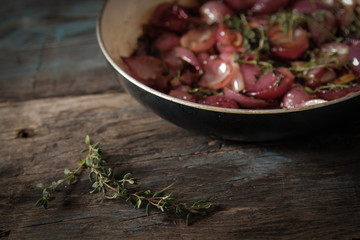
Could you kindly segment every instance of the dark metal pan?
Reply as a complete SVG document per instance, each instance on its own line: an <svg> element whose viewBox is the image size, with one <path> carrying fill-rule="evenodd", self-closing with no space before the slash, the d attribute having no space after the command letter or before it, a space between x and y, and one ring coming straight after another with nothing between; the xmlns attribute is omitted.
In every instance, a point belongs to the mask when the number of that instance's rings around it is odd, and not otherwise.
<svg viewBox="0 0 360 240"><path fill-rule="evenodd" d="M163 2L172 2L164 0L106 0L98 18L97 35L100 47L107 60L116 71L122 84L129 93L141 103L165 119L186 129L221 138L234 140L249 141L262 141L286 138L296 136L315 133L319 131L331 131L336 128L348 125L360 117L360 92L335 100L311 106L288 110L282 109L261 110L233 109L218 108L185 101L172 97L148 87L134 79L127 72L121 57L128 57L136 47L137 39L141 34L142 27L146 22L155 6Z"/></svg>

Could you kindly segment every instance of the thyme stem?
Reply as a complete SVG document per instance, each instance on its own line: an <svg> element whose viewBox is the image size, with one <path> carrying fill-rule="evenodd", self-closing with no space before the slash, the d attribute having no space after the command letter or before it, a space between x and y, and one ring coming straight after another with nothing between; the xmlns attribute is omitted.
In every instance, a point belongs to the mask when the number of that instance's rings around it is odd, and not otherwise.
<svg viewBox="0 0 360 240"><path fill-rule="evenodd" d="M91 182L93 182L91 193L98 193L102 192L105 198L110 199L121 198L131 202L135 208L140 208L146 205L146 214L150 216L151 206L155 207L164 212L173 209L176 214L181 217L186 217L186 223L188 226L191 222L191 217L193 214L206 213L213 205L211 201L203 200L197 201L189 207L184 203L177 202L172 196L172 192L165 194L175 183L171 184L159 191L155 192L148 190L135 191L127 187L128 184L136 184L136 179L132 178L130 173L125 174L122 179L119 180L114 177L113 169L105 169L105 162L102 158L98 142L97 144L91 145L89 136L86 136L85 141L87 148L81 152L88 152L85 158L79 161L78 167L74 172L67 169L64 170L65 178L52 183L48 188L43 184L38 184L37 186L43 189L42 197L37 201L36 206L42 206L46 209L49 202L55 199L50 193L55 191L59 185L68 180L69 185L73 183L75 179L75 175L84 167L88 169ZM108 194L110 190L113 194Z"/></svg>

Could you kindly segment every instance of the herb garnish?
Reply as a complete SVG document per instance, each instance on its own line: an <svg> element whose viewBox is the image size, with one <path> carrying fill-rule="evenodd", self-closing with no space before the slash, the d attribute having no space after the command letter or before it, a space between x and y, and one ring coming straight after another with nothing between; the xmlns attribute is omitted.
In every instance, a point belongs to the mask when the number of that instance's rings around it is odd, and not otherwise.
<svg viewBox="0 0 360 240"><path fill-rule="evenodd" d="M312 89L308 87L305 87L303 90L308 93L313 94L319 92L323 90L327 90L329 91L345 89L349 88L349 85L341 84L327 83L329 84L325 85L315 88L317 89Z"/></svg>
<svg viewBox="0 0 360 240"><path fill-rule="evenodd" d="M250 52L256 54L254 55L259 55L260 52L268 52L270 49L269 41L265 33L265 31L260 25L256 28L251 27L251 24L247 20L245 15L241 13L240 17L234 16L232 17L228 15L223 18L223 23L226 23L230 28L238 31L242 34L245 48L246 48L246 52Z"/></svg>
<svg viewBox="0 0 360 240"><path fill-rule="evenodd" d="M42 206L47 209L49 202L55 199L50 193L55 191L59 185L67 181L70 186L75 180L75 176L79 170L85 167L90 171L89 176L91 182L93 182L91 193L103 193L104 197L108 199L112 199L121 198L133 204L135 209L136 208L146 207L146 215L150 215L151 209L155 207L163 212L173 210L177 216L186 218L186 225L190 225L192 216L195 214L206 213L213 205L212 201L200 200L189 206L184 203L180 203L175 200L173 196L173 192L165 193L175 184L172 184L159 191L144 190L138 191L128 188L128 184L132 185L136 184L136 179L132 178L130 173L125 174L121 180L117 180L114 176L114 171L110 168L105 168L105 162L102 158L99 143L91 144L89 136L86 136L85 141L87 148L81 152L88 152L87 156L78 162L78 167L74 172L67 169L64 170L65 178L52 183L48 188L43 184L38 184L37 186L43 189L42 196L37 202L35 206Z"/></svg>

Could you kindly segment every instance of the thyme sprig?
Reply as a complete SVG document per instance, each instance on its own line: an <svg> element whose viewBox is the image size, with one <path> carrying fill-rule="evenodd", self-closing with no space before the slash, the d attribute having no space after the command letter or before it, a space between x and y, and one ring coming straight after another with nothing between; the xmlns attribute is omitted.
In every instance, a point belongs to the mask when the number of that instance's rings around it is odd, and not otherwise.
<svg viewBox="0 0 360 240"><path fill-rule="evenodd" d="M271 26L272 25L279 25L281 29L285 32L289 32L289 35L292 36L292 31L298 27L298 26L303 25L307 21L309 17L305 14L302 14L290 11L279 11L279 12L273 15L272 16L269 22Z"/></svg>
<svg viewBox="0 0 360 240"><path fill-rule="evenodd" d="M243 38L245 49L246 47L246 52L250 52L256 55L257 58L260 52L268 52L270 49L270 45L269 40L265 33L265 30L260 26L255 27L257 28L252 27L244 14L241 14L240 17L227 15L223 19L223 23L225 23L232 29L236 30L240 32Z"/></svg>
<svg viewBox="0 0 360 240"><path fill-rule="evenodd" d="M115 178L113 170L105 167L106 163L101 154L99 143L91 144L89 136L86 136L85 141L87 147L81 152L87 152L86 157L78 162L78 168L73 171L66 169L64 170L65 178L54 182L48 187L41 183L36 186L43 188L42 197L37 201L36 206L48 207L48 203L55 199L51 193L56 191L59 185L67 181L70 186L75 181L77 173L85 166L89 171L89 176L92 186L91 194L102 193L105 198L110 199L115 199L120 198L132 203L136 209L145 207L147 216L149 216L152 208L156 208L163 212L168 212L173 211L177 216L186 218L186 225L190 225L193 214L203 214L210 210L213 205L212 201L204 200L200 200L188 207L187 204L178 202L173 196L173 192L167 193L167 192L174 184L168 186L159 191L145 190L135 191L134 187L129 189L128 185L134 185L137 183L137 179L131 177L131 173L125 174L122 179L119 180Z"/></svg>
<svg viewBox="0 0 360 240"><path fill-rule="evenodd" d="M313 94L319 92L323 90L333 91L334 90L340 90L349 88L349 85L344 84L340 84L328 83L328 84L321 86L318 87L314 89L308 88L310 87L305 87L303 90L308 93Z"/></svg>

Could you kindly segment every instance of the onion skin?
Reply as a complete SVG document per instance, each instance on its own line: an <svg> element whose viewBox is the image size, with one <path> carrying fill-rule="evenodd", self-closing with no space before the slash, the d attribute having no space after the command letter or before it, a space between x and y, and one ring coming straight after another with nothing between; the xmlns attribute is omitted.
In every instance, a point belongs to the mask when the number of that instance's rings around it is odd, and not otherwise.
<svg viewBox="0 0 360 240"><path fill-rule="evenodd" d="M238 10L242 10L251 8L256 2L258 0L225 0L226 3L233 9Z"/></svg>
<svg viewBox="0 0 360 240"><path fill-rule="evenodd" d="M314 89L319 86L334 80L336 79L336 74L332 69L324 68L317 68L310 70L307 74L307 76L305 80L305 85L309 86L310 88Z"/></svg>
<svg viewBox="0 0 360 240"><path fill-rule="evenodd" d="M171 31L179 33L185 32L188 26L188 21L187 21L189 17L188 15L183 8L182 8L177 4L165 3L158 5L152 15L151 22L154 26L165 29L169 31Z"/></svg>
<svg viewBox="0 0 360 240"><path fill-rule="evenodd" d="M270 39L272 45L271 52L276 56L280 58L285 59L291 60L296 59L308 48L309 44L307 33L304 29L300 28L294 29L292 32L292 36L288 35L291 33L289 31L283 32L278 24L270 28L267 34Z"/></svg>
<svg viewBox="0 0 360 240"><path fill-rule="evenodd" d="M286 68L280 67L282 68L277 68L274 72L268 74L260 78L254 85L250 87L245 89L248 95L267 100L272 100L280 97L284 95L290 88L294 82L295 76Z"/></svg>
<svg viewBox="0 0 360 240"><path fill-rule="evenodd" d="M268 102L262 99L258 99L241 94L231 90L232 89L224 88L224 94L229 98L234 100L240 104L241 106L242 107L250 109L262 109L271 108L275 107L275 104Z"/></svg>
<svg viewBox="0 0 360 240"><path fill-rule="evenodd" d="M255 4L252 6L251 11L256 14L269 14L274 13L280 9L285 7L289 2L289 0L257 0Z"/></svg>
<svg viewBox="0 0 360 240"><path fill-rule="evenodd" d="M202 17L202 20L206 23L210 25L210 24L217 23L221 22L224 17L228 15L233 17L234 13L226 4L216 1L208 1L201 6L199 10Z"/></svg>
<svg viewBox="0 0 360 240"><path fill-rule="evenodd" d="M124 61L128 67L131 75L138 80L146 85L154 87L155 81L153 80L160 76L163 70L163 64L161 60L157 58L150 56L132 56L134 57L127 58L123 58Z"/></svg>
<svg viewBox="0 0 360 240"><path fill-rule="evenodd" d="M204 75L203 75L198 83L200 87L203 87L211 89L219 89L225 86L229 83L232 78L233 74L233 70L231 64L227 61L225 61L219 57L215 57L217 58L209 58L207 62L208 63L204 65Z"/></svg>
<svg viewBox="0 0 360 240"><path fill-rule="evenodd" d="M179 57L179 58L193 66L197 71L201 72L203 71L202 67L200 63L196 57L193 52L192 52L188 49L181 47L176 47L174 50L177 57Z"/></svg>
<svg viewBox="0 0 360 240"><path fill-rule="evenodd" d="M169 93L170 96L180 99L192 102L196 102L196 101L195 97L185 91L180 90L176 89L172 90Z"/></svg>
<svg viewBox="0 0 360 240"><path fill-rule="evenodd" d="M227 53L231 54L238 51L242 53L245 49L243 46L243 38L240 32L236 30L229 29L228 25L224 24L219 24L219 26L216 33L216 39L217 41L216 46L219 52L222 53Z"/></svg>
<svg viewBox="0 0 360 240"><path fill-rule="evenodd" d="M350 63L351 64L349 64L352 71L359 79L360 77L360 42L358 42L350 47L349 52L348 59Z"/></svg>
<svg viewBox="0 0 360 240"><path fill-rule="evenodd" d="M295 1L293 5L291 7L292 11L299 13L310 13L320 9L329 9L330 7L326 4L320 0L297 0L299 1Z"/></svg>
<svg viewBox="0 0 360 240"><path fill-rule="evenodd" d="M171 51L174 48L178 46L180 46L180 40L179 36L173 33L163 33L155 40L154 45L154 46L158 51L163 52Z"/></svg>
<svg viewBox="0 0 360 240"><path fill-rule="evenodd" d="M306 92L302 86L296 86L292 88L284 95L282 103L282 107L286 109L288 109L300 107L304 105L307 101L314 99L315 96Z"/></svg>
<svg viewBox="0 0 360 240"><path fill-rule="evenodd" d="M241 65L241 71L244 77L244 80L246 88L247 88L255 84L257 80L256 76L261 76L262 74L258 67L252 64L244 64L246 65Z"/></svg>
<svg viewBox="0 0 360 240"><path fill-rule="evenodd" d="M205 52L212 48L215 45L216 41L216 33L217 29L216 26L205 26L207 27L196 28L198 29L193 29L184 34L180 39L181 46L189 49L195 53Z"/></svg>
<svg viewBox="0 0 360 240"><path fill-rule="evenodd" d="M328 65L328 67L337 68L344 66L347 62L349 58L349 54L350 50L349 46L344 43L332 42L331 43L327 43L321 46L320 51L320 56L317 57L321 59L320 62ZM334 56L330 56L328 55L332 53L333 53ZM323 57L325 56L329 56L330 57ZM322 57L324 59L322 60L321 60Z"/></svg>
<svg viewBox="0 0 360 240"><path fill-rule="evenodd" d="M213 95L208 97L204 100L199 101L198 103L202 104L207 105L218 107L226 108L239 109L239 107L236 101L225 96L219 95Z"/></svg>
<svg viewBox="0 0 360 240"><path fill-rule="evenodd" d="M308 21L307 25L310 32L312 41L315 43L319 46L329 40L333 36L333 32L336 28L337 23L336 18L330 11L326 10L318 10L316 11L311 13L312 18L311 21ZM321 18L323 17L319 17L319 14L323 15L324 19Z"/></svg>
<svg viewBox="0 0 360 240"><path fill-rule="evenodd" d="M360 91L360 84L356 83L358 84L354 84L348 88L343 89L331 90L322 90L317 93L318 97L322 99L328 100L328 101L337 99L348 95L356 92Z"/></svg>

